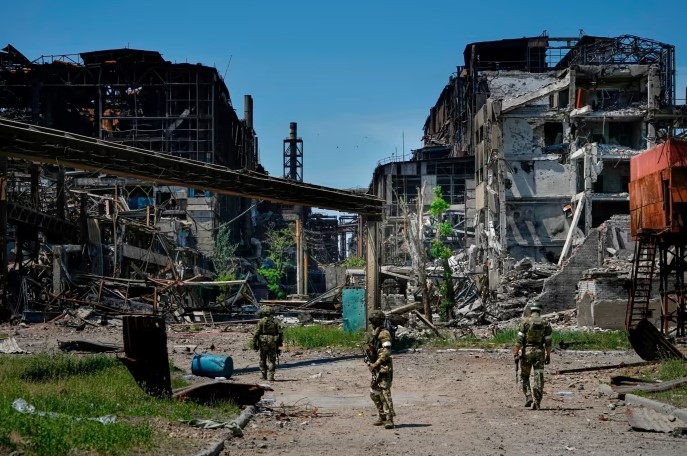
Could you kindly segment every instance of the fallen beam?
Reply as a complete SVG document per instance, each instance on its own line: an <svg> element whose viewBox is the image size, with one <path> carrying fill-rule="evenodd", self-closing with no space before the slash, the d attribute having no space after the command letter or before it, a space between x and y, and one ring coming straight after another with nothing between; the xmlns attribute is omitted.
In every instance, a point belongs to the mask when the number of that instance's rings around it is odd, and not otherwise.
<svg viewBox="0 0 687 456"><path fill-rule="evenodd" d="M557 375L572 373L586 372L603 370L607 370L623 368L645 366L655 364L659 361L643 361L645 362L627 363L622 363L611 365L596 366L580 368L558 370L554 373Z"/></svg>
<svg viewBox="0 0 687 456"><path fill-rule="evenodd" d="M628 393L637 391L650 392L656 392L667 391L687 384L687 377L683 378L659 383L645 383L634 385L624 385L612 387L614 391L620 394L623 393Z"/></svg>
<svg viewBox="0 0 687 456"><path fill-rule="evenodd" d="M437 336L442 337L444 336L442 336L437 328L419 312L416 310L414 310L413 313L427 326L434 331Z"/></svg>

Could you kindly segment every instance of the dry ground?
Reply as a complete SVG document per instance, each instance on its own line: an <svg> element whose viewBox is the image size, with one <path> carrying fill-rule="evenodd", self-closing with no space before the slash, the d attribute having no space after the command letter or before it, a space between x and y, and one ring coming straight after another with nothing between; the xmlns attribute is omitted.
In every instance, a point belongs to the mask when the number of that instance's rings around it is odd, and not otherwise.
<svg viewBox="0 0 687 456"><path fill-rule="evenodd" d="M520 455L683 455L687 449L687 440L664 434L632 431L628 426L623 403L601 396L596 386L620 372L607 370L580 374L556 375L556 370L641 361L633 352L586 353L571 351L554 352L551 365L547 366L545 392L541 411L525 410L522 393L515 382L514 365L509 351L461 351L428 349L394 354L394 382L392 390L397 417L395 430L385 430L371 425L375 418L375 409L368 395L369 373L355 350L307 350L285 347L276 381L270 385L275 389L264 396L264 406L244 429L244 437L226 441L222 455L322 455L336 453L343 455ZM246 348L252 326L231 326L227 332L218 327L206 329L199 333L190 333L179 327L169 328L168 346L172 363L190 373L192 353L182 347L197 344L196 353L228 354L233 358L235 370L232 380L244 383L260 383L256 353ZM80 332L47 324L20 328L12 332L21 348L35 352L57 350L57 340L87 340L121 344L120 328L89 328ZM197 447L210 445L213 437L206 436Z"/></svg>

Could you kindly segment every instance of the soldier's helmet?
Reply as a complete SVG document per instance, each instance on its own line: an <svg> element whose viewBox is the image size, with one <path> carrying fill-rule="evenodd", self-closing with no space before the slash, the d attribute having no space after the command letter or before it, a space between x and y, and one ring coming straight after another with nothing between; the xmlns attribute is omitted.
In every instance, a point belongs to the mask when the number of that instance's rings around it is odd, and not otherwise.
<svg viewBox="0 0 687 456"><path fill-rule="evenodd" d="M543 307L539 301L535 300L535 301L530 302L530 311L535 312L541 312Z"/></svg>
<svg viewBox="0 0 687 456"><path fill-rule="evenodd" d="M383 312L379 310L375 310L370 313L370 314L368 318L369 321L373 323L377 322L381 323L384 319L385 317Z"/></svg>
<svg viewBox="0 0 687 456"><path fill-rule="evenodd" d="M260 310L260 314L263 316L268 316L272 314L272 310L270 306L268 306L264 305L266 306L262 306Z"/></svg>

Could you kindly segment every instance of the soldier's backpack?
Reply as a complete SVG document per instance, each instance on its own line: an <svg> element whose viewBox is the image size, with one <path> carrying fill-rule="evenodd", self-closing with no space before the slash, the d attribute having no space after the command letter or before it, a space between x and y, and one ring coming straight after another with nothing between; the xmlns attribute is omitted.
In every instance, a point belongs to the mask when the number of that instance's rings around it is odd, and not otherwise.
<svg viewBox="0 0 687 456"><path fill-rule="evenodd" d="M266 335L270 335L277 336L279 332L278 327L278 323L276 322L274 318L267 318L263 326L263 333Z"/></svg>
<svg viewBox="0 0 687 456"><path fill-rule="evenodd" d="M392 339L392 343L396 343L396 332L398 328L391 319L387 316L384 321L383 324L384 329L388 330L390 334Z"/></svg>
<svg viewBox="0 0 687 456"><path fill-rule="evenodd" d="M526 342L531 345L542 346L545 337L546 321L542 317L538 316L534 316L530 318L530 322L529 327L527 331L526 338Z"/></svg>

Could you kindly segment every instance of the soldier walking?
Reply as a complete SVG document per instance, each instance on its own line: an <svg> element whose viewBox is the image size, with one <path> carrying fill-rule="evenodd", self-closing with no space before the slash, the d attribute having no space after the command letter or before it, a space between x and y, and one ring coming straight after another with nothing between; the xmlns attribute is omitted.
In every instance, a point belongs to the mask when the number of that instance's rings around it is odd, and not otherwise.
<svg viewBox="0 0 687 456"><path fill-rule="evenodd" d="M253 336L253 348L259 351L260 360L259 364L262 374L262 380L274 381L274 378L279 350L283 343L283 332L281 324L273 317L270 306L263 306L260 315L262 317L257 324L256 330Z"/></svg>
<svg viewBox="0 0 687 456"><path fill-rule="evenodd" d="M393 429L394 425L393 418L395 415L391 393L391 389L393 378L393 365L391 351L391 335L389 331L382 326L384 321L384 314L380 311L373 311L369 318L370 323L374 326L374 332L367 346L367 355L371 362L368 367L373 376L370 388L370 396L378 411L378 419L372 425L379 426L383 425L387 429Z"/></svg>
<svg viewBox="0 0 687 456"><path fill-rule="evenodd" d="M533 410L539 410L543 393L544 381L544 364L549 365L552 345L552 329L551 324L541 317L542 305L537 301L533 301L530 305L531 315L522 319L519 325L517 340L514 350L514 357L516 362L520 361L522 388L526 398L525 407L529 407ZM534 387L530 386L530 375L533 369L534 375Z"/></svg>

